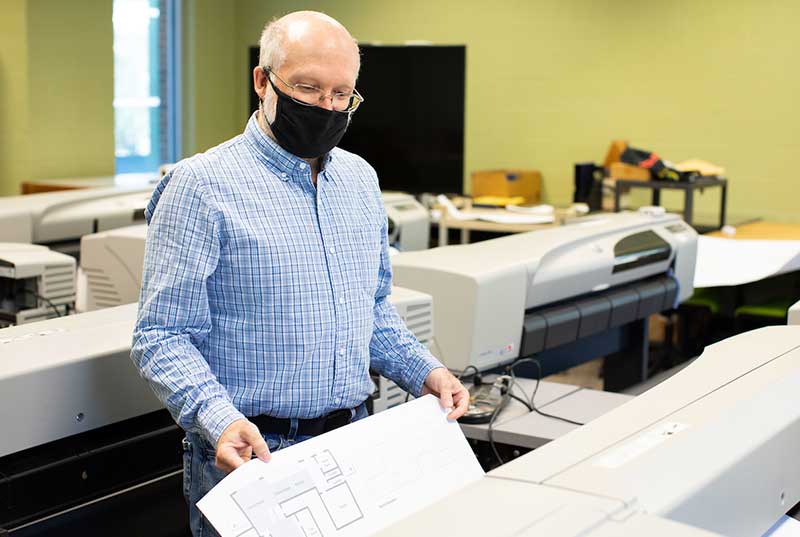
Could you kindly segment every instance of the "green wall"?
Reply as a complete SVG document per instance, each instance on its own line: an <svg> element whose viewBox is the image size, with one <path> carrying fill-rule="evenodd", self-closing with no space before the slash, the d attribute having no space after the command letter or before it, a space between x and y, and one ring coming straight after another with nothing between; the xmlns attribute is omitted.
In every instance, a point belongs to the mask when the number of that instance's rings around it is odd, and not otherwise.
<svg viewBox="0 0 800 537"><path fill-rule="evenodd" d="M0 196L17 193L17 184L26 176L29 156L28 104L27 23L26 0L3 0L2 11L0 18Z"/></svg>
<svg viewBox="0 0 800 537"><path fill-rule="evenodd" d="M107 175L114 174L113 65L111 2L100 0L3 0L0 20L0 194L19 194L19 183L29 179Z"/></svg>
<svg viewBox="0 0 800 537"><path fill-rule="evenodd" d="M697 2L690 0L655 2L560 0L477 2L473 0L394 0L390 1L322 0L315 2L279 0L182 0L184 15L184 154L202 151L242 131L247 115L247 46L255 44L265 21L294 9L314 8L340 19L360 41L394 43L415 40L467 45L466 171L500 167L539 168L543 173L545 199L558 204L570 202L573 162L603 159L609 141L620 137L676 161L698 156L725 166L731 181L729 212L734 220L759 216L780 221L800 221L795 205L794 166L800 132L800 110L794 97L800 93L800 72L795 68L800 47L800 3L789 0L756 3L744 0ZM111 2L106 0L4 0L0 22L0 193L17 193L19 181L30 178L113 173L113 75ZM708 191L699 210L711 214L718 200L716 192ZM681 205L675 196L665 196L668 205Z"/></svg>
<svg viewBox="0 0 800 537"><path fill-rule="evenodd" d="M240 133L244 126L244 120L238 110L239 100L246 74L237 67L246 65L246 61L237 62L237 56L246 56L247 52L237 50L239 44L235 3L216 0L183 0L183 70L183 123L184 127L183 140L184 155L188 156L205 150Z"/></svg>
<svg viewBox="0 0 800 537"><path fill-rule="evenodd" d="M467 44L466 171L500 167L528 167L542 170L547 201L569 203L572 191L572 163L588 160L602 161L611 139L624 139L676 161L692 157L703 158L726 166L730 180L729 213L735 219L759 216L775 220L799 221L794 171L800 134L800 73L796 68L800 42L800 3L790 0L755 3L747 0L697 2L693 0L654 2L559 0L478 2L473 0L407 0L366 2L362 0L283 1L239 0L237 4L237 54L256 42L264 22L276 15L303 8L321 10L342 21L359 41L393 43L423 39L439 44ZM700 214L713 212L719 194L709 191L700 204ZM238 91L240 117L246 113L246 92Z"/></svg>
<svg viewBox="0 0 800 537"><path fill-rule="evenodd" d="M33 179L44 178L113 175L114 169L113 52L112 2L104 0L29 0L29 99L31 143L32 153L29 177Z"/></svg>

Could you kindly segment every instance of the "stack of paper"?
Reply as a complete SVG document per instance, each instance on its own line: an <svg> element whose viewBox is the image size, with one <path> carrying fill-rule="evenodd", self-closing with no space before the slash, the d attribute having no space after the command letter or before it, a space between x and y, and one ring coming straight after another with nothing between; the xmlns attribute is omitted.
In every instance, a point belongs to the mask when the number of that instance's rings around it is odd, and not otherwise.
<svg viewBox="0 0 800 537"><path fill-rule="evenodd" d="M554 218L552 211L545 214L516 214L508 212L482 213L464 212L460 210L444 195L439 195L437 198L438 203L446 209L449 218L462 221L473 220L478 220L501 224L545 224L554 222Z"/></svg>

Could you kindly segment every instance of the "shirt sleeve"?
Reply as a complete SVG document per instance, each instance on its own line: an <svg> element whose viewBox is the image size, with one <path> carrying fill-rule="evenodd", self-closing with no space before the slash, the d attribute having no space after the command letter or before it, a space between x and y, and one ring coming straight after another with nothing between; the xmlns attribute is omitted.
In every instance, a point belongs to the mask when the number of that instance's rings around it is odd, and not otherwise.
<svg viewBox="0 0 800 537"><path fill-rule="evenodd" d="M388 298L391 293L392 272L389 257L386 219L384 214L383 224L381 228L382 237L377 291L375 296L374 317L374 327L370 345L371 367L383 376L392 380L406 391L416 396L420 395L424 382L431 370L443 366L416 338L407 328L394 307Z"/></svg>
<svg viewBox="0 0 800 537"><path fill-rule="evenodd" d="M138 317L133 336L131 356L138 369L176 421L184 430L202 434L215 446L226 426L244 417L234 406L225 388L218 382L202 352L212 326L206 283L215 271L220 255L220 233L219 214L209 204L200 184L187 166L176 168L165 187L149 221Z"/></svg>

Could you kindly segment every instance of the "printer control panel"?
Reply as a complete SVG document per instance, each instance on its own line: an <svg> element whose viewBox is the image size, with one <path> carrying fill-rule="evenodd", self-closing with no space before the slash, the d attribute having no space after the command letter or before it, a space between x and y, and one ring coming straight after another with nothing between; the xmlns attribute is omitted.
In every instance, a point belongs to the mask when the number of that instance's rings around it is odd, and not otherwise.
<svg viewBox="0 0 800 537"><path fill-rule="evenodd" d="M674 234L684 233L689 230L689 226L682 222L678 222L664 227L666 230Z"/></svg>

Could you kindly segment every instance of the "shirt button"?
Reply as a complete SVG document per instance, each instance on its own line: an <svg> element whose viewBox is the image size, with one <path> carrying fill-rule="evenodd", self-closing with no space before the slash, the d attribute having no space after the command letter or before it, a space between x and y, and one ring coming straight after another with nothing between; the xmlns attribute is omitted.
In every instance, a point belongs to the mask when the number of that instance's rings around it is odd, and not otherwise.
<svg viewBox="0 0 800 537"><path fill-rule="evenodd" d="M281 173L281 177L286 178L287 176L288 175L284 172L285 173Z"/></svg>
<svg viewBox="0 0 800 537"><path fill-rule="evenodd" d="M345 303L345 299L342 295L338 300L339 304L343 304Z"/></svg>
<svg viewBox="0 0 800 537"><path fill-rule="evenodd" d="M329 250L330 254L334 254L336 250L335 251L335 247L330 247Z"/></svg>
<svg viewBox="0 0 800 537"><path fill-rule="evenodd" d="M301 170L304 170L306 168L306 164L305 163L301 163L299 166Z"/></svg>
<svg viewBox="0 0 800 537"><path fill-rule="evenodd" d="M346 352L346 349L344 348L340 348L339 350L339 354L340 356L344 356Z"/></svg>

